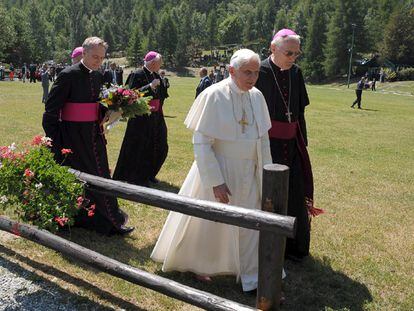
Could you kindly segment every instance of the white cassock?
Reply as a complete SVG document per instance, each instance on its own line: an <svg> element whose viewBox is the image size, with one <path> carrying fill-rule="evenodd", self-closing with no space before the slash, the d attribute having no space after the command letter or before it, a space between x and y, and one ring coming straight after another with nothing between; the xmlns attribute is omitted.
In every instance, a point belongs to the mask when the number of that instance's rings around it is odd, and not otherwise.
<svg viewBox="0 0 414 311"><path fill-rule="evenodd" d="M272 163L268 135L271 123L264 97L258 89L254 88L246 92L240 90L230 77L207 88L199 95L192 106L184 123L190 129L194 131L193 139L195 160L180 190L180 195L216 202L213 192L213 187L226 183L232 195L229 204L252 209L261 209L261 178L263 165ZM174 212L170 212L151 256L153 260L163 263L162 271L190 271L200 275L234 275L241 279L244 292L257 288L258 263L258 250L259 232L230 225L210 221ZM238 122L242 117L244 109L247 123L244 128Z"/></svg>

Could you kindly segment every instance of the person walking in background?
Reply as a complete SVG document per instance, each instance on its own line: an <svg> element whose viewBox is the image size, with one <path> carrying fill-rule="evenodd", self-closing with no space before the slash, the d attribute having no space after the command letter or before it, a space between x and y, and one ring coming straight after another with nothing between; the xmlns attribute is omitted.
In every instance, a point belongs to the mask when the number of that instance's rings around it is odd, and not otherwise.
<svg viewBox="0 0 414 311"><path fill-rule="evenodd" d="M371 89L372 91L376 91L376 78L373 78L371 85Z"/></svg>
<svg viewBox="0 0 414 311"><path fill-rule="evenodd" d="M49 93L49 75L48 66L47 64L43 64L43 66L40 72L41 78L41 82L43 90L42 103L46 103Z"/></svg>
<svg viewBox="0 0 414 311"><path fill-rule="evenodd" d="M106 87L108 88L112 85L114 85L119 86L123 84L122 74L120 72L117 68L117 66L115 62L112 62L109 67L109 69L106 69L104 72L104 82Z"/></svg>
<svg viewBox="0 0 414 311"><path fill-rule="evenodd" d="M10 63L9 68L9 79L10 81L14 81L15 68L14 67L12 63Z"/></svg>
<svg viewBox="0 0 414 311"><path fill-rule="evenodd" d="M23 65L21 69L22 76L21 80L24 84L26 80L26 76L28 71L26 63L23 63Z"/></svg>
<svg viewBox="0 0 414 311"><path fill-rule="evenodd" d="M33 83L31 82L36 83L36 72L37 68L36 64L32 63L29 66L30 79L29 82L31 83Z"/></svg>
<svg viewBox="0 0 414 311"><path fill-rule="evenodd" d="M207 74L208 72L207 68L203 67L200 70L199 75L201 79L196 89L196 97L195 95L196 99L198 96L203 90L212 85L212 82Z"/></svg>
<svg viewBox="0 0 414 311"><path fill-rule="evenodd" d="M354 107L357 103L358 107L358 109L361 109L361 104L362 94L365 84L365 79L363 76L359 81L356 86L356 91L355 89L356 95L356 99L351 106L351 108L355 108Z"/></svg>

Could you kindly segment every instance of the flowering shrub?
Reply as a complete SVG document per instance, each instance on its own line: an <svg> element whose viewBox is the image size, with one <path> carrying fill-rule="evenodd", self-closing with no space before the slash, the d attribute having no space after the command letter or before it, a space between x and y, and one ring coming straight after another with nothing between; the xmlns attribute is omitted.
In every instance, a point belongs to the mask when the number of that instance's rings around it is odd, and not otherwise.
<svg viewBox="0 0 414 311"><path fill-rule="evenodd" d="M69 172L67 167L62 166L55 162L53 155L49 148L52 142L50 138L40 136L36 136L30 145L26 144L24 150L18 150L15 144L0 147L0 210L8 206L12 206L19 219L34 224L40 228L55 232L61 227L66 225L71 226L74 222L74 217L79 209L84 207L85 200L83 196L84 191L82 183L78 181L74 175ZM87 208L89 216L93 216L95 205ZM73 152L69 149L63 149L62 154L66 155Z"/></svg>

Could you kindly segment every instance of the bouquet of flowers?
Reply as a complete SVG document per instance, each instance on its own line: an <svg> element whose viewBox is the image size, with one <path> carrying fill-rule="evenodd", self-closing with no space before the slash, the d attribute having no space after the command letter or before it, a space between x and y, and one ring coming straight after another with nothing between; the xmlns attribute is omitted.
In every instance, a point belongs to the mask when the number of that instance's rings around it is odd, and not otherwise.
<svg viewBox="0 0 414 311"><path fill-rule="evenodd" d="M95 206L85 207L84 190L83 184L77 180L75 176L69 172L67 167L62 166L55 162L52 152L50 151L51 139L46 137L36 136L30 145L25 143L23 150L19 150L15 144L0 147L0 210L11 210L20 220L34 224L40 228L55 232L61 227L73 225L75 216L80 208L88 209L88 215L93 217ZM62 154L67 155L73 152L69 149L62 149Z"/></svg>
<svg viewBox="0 0 414 311"><path fill-rule="evenodd" d="M102 98L100 102L102 105L108 108L108 112L104 121L106 124L106 130L112 128L115 124L119 122L121 118L133 118L136 116L140 116L151 113L149 103L151 97L145 97L144 94L139 92L135 90L120 86L111 86L110 88L106 89L102 92Z"/></svg>

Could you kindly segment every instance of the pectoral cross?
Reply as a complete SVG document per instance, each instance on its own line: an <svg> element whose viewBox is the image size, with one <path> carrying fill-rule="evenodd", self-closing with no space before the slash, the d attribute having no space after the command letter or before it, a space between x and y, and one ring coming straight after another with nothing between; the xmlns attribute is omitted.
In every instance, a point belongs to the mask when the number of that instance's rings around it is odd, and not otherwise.
<svg viewBox="0 0 414 311"><path fill-rule="evenodd" d="M248 125L249 124L246 116L246 113L243 109L242 118L242 119L237 122L242 126L242 133L245 133L245 129L246 125Z"/></svg>
<svg viewBox="0 0 414 311"><path fill-rule="evenodd" d="M291 123L291 118L292 112L291 112L288 110L285 114L287 117L289 123Z"/></svg>

